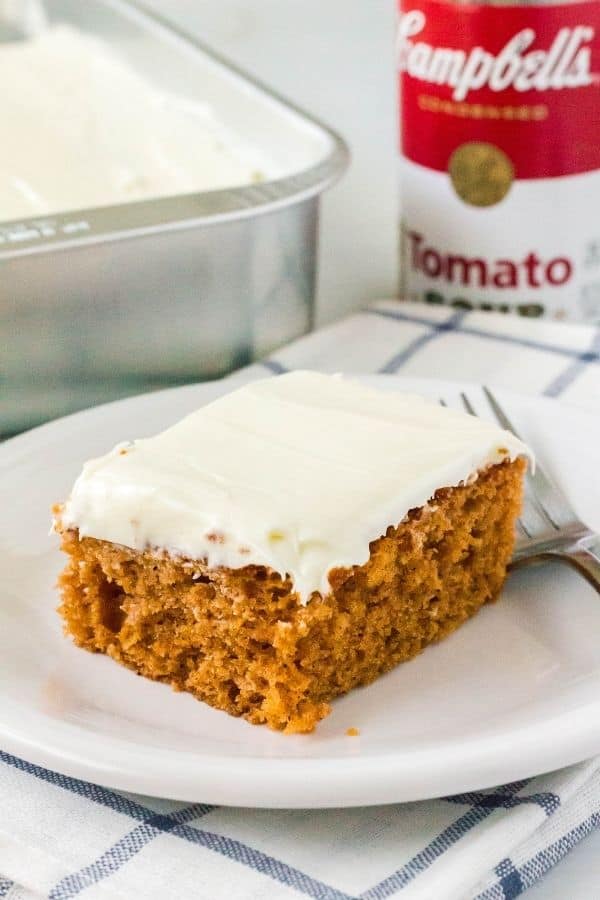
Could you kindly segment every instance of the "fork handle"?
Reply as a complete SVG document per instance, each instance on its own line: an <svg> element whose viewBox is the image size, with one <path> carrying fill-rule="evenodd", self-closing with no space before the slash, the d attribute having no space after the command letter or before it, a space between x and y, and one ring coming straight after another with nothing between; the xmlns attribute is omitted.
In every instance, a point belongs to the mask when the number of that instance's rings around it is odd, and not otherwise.
<svg viewBox="0 0 600 900"><path fill-rule="evenodd" d="M596 590L600 595L600 557L591 546L587 546L580 544L575 547L570 549L564 553L565 561L569 563L581 573Z"/></svg>
<svg viewBox="0 0 600 900"><path fill-rule="evenodd" d="M560 545L548 545L537 548L514 559L511 565L511 570L538 563L551 560L568 564L584 577L600 595L600 542L590 544L579 541L575 543L564 543Z"/></svg>

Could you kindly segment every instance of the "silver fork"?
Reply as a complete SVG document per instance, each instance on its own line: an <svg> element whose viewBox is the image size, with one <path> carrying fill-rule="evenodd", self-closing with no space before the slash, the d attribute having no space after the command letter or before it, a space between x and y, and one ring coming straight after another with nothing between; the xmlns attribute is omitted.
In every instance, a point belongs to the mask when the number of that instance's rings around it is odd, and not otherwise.
<svg viewBox="0 0 600 900"><path fill-rule="evenodd" d="M585 577L600 594L600 556L597 551L600 546L600 537L580 520L562 491L552 482L537 462L534 474L528 469L525 481L524 505L518 523L520 533L510 568L551 560L567 563ZM483 390L495 419L505 429L511 431L518 439L519 436L505 412L489 388L484 386ZM460 396L465 410L472 415L477 415L473 401L463 392Z"/></svg>

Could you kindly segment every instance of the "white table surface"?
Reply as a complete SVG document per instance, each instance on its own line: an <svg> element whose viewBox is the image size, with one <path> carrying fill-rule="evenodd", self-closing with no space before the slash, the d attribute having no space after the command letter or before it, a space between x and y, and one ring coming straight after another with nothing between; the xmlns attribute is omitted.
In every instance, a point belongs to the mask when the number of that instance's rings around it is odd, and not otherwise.
<svg viewBox="0 0 600 900"><path fill-rule="evenodd" d="M397 234L396 132L393 52L394 0L199 0L146 0L147 4L199 36L210 45L341 132L350 145L354 162L342 182L325 196L322 207L318 319L322 324L373 299L395 294L397 285L396 258ZM530 900L593 900L600 897L600 830L585 840L525 895Z"/></svg>

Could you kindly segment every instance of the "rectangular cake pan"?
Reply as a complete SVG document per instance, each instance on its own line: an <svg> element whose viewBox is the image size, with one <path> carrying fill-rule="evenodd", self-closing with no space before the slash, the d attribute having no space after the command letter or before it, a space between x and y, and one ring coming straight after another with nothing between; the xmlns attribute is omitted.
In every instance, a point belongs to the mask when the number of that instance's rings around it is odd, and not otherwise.
<svg viewBox="0 0 600 900"><path fill-rule="evenodd" d="M0 211L0 429L5 435L80 407L148 389L223 375L310 329L313 319L319 195L340 176L349 161L347 147L336 133L243 74L203 46L129 0L43 0L43 11L49 23L67 23L104 40L150 81L181 96L210 103L222 122L284 162L290 174L277 180L224 190L172 196L92 209L79 209L18 221L3 221ZM39 1L31 17L31 3L0 3L0 39L13 39L39 20Z"/></svg>

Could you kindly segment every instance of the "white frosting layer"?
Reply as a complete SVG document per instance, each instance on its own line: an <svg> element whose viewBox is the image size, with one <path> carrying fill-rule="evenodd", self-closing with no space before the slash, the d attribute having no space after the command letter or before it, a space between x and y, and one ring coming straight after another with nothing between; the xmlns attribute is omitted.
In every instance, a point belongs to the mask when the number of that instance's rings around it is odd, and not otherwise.
<svg viewBox="0 0 600 900"><path fill-rule="evenodd" d="M196 103L167 93L149 83L105 44L63 24L47 29L31 39L0 45L0 105L4 124L0 146L0 221L43 214L130 202L153 197L217 189L250 183L260 178L275 178L281 174L274 161L219 121L209 104Z"/></svg>
<svg viewBox="0 0 600 900"><path fill-rule="evenodd" d="M371 389L349 379L308 372L297 372L251 383L207 405L155 437L116 447L108 455L86 463L61 516L64 526L78 528L81 536L91 536L140 550L151 546L196 559L206 559L209 565L238 568L255 562L290 577L305 603L315 590L328 592L328 572L334 567L366 563L370 542L401 521L410 509L424 505L440 487L455 486L487 465L531 452L511 434L485 421L440 406L417 396Z"/></svg>

